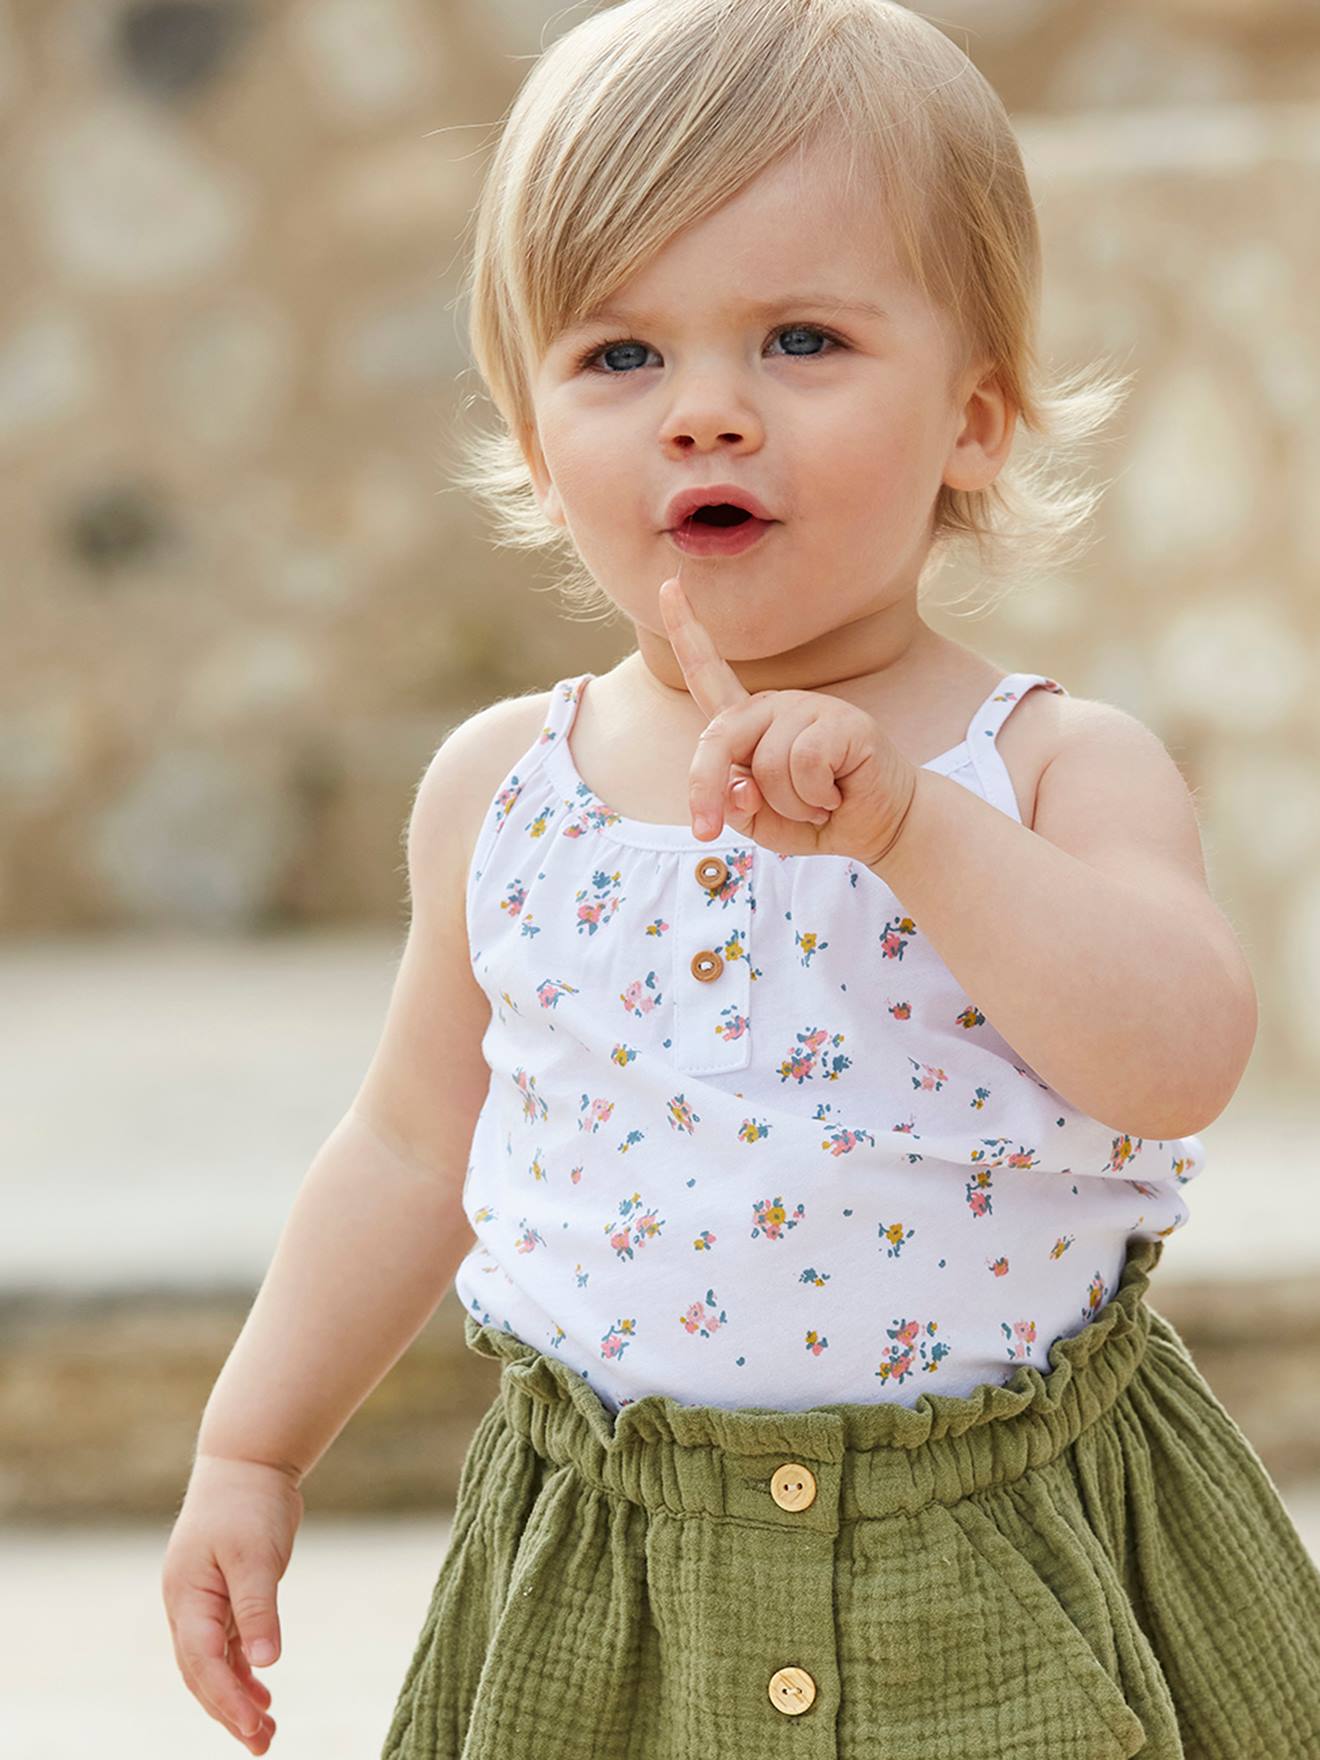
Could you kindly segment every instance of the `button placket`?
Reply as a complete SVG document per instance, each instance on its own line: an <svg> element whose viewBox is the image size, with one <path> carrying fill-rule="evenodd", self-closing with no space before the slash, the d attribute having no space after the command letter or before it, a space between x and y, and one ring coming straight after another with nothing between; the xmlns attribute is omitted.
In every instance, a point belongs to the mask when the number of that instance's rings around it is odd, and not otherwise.
<svg viewBox="0 0 1320 1760"><path fill-rule="evenodd" d="M674 927L674 1067L693 1074L716 1074L748 1067L751 1055L751 1029L746 1025L750 999L751 868L739 875L735 890L721 901L717 896L730 880L731 864L727 858L708 851L680 869ZM725 953L736 937L738 957Z"/></svg>
<svg viewBox="0 0 1320 1760"><path fill-rule="evenodd" d="M723 1449L716 1456L724 1483L721 1512L740 1536L735 1545L753 1556L752 1581L776 1580L785 1584L785 1595L719 1602L719 1637L729 1654L743 1659L739 1676L729 1680L729 1692L746 1704L748 1717L764 1726L764 1747L750 1750L777 1756L782 1742L792 1741L799 1760L832 1760L840 1687L835 1618L836 1553L846 1456L840 1421L823 1419L814 1436L803 1435L796 1445L804 1454ZM792 1724L779 1725L770 1708Z"/></svg>

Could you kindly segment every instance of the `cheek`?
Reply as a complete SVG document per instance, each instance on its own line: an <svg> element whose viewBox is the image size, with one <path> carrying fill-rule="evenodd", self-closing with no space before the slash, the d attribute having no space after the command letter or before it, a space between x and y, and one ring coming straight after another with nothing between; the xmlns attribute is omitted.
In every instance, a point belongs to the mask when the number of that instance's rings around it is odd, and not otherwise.
<svg viewBox="0 0 1320 1760"><path fill-rule="evenodd" d="M576 509L587 517L593 517L597 509L614 509L616 517L621 508L636 499L636 483L626 504L619 499L628 486L627 452L616 444L604 443L598 430L588 423L566 420L546 426L543 445L548 467L567 507Z"/></svg>

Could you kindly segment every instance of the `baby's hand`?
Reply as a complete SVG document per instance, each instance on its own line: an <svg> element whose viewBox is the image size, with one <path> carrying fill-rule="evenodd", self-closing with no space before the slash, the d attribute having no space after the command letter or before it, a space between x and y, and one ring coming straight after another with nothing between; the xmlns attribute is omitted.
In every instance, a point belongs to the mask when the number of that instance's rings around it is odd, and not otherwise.
<svg viewBox="0 0 1320 1760"><path fill-rule="evenodd" d="M919 771L863 709L824 693L798 690L748 692L694 613L676 576L660 587L660 604L670 641L692 697L711 720L702 733L690 774L690 799L695 835L718 836L726 817L738 833L779 854L834 853L873 865L893 846L915 794Z"/></svg>
<svg viewBox="0 0 1320 1760"><path fill-rule="evenodd" d="M273 1662L280 1647L275 1588L287 1567L304 1507L302 1494L286 1473L262 1463L199 1454L165 1554L161 1585L178 1665L186 1685L206 1711L257 1754L266 1754L277 1727L268 1712L271 1693L252 1673L244 1650L265 1639Z"/></svg>

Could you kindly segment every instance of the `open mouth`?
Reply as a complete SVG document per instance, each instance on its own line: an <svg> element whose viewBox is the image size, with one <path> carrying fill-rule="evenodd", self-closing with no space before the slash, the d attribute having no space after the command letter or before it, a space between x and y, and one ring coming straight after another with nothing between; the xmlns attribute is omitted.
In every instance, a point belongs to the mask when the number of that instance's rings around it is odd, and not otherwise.
<svg viewBox="0 0 1320 1760"><path fill-rule="evenodd" d="M735 505L722 503L707 505L697 509L668 532L668 538L678 549L697 557L735 556L760 543L780 522L760 518Z"/></svg>

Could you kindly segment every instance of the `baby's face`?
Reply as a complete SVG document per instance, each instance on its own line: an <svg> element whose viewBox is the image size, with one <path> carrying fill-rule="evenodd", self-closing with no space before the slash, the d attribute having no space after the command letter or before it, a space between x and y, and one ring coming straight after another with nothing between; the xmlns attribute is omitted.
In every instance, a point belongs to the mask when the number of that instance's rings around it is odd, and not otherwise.
<svg viewBox="0 0 1320 1760"><path fill-rule="evenodd" d="M785 158L723 207L680 234L608 303L619 316L571 328L556 338L534 372L537 447L530 462L542 506L569 534L596 582L638 626L664 636L657 589L678 571L694 608L728 659L752 659L784 652L915 593L938 486L979 487L995 476L979 441L986 420L979 396L963 407L979 376L949 394L955 338L902 273L862 176L849 196L826 151ZM667 532L666 505L678 490L726 482L750 489L777 520L757 543L740 554L700 557L682 553ZM753 303L807 293L761 314ZM848 300L872 302L884 316L848 309Z"/></svg>

